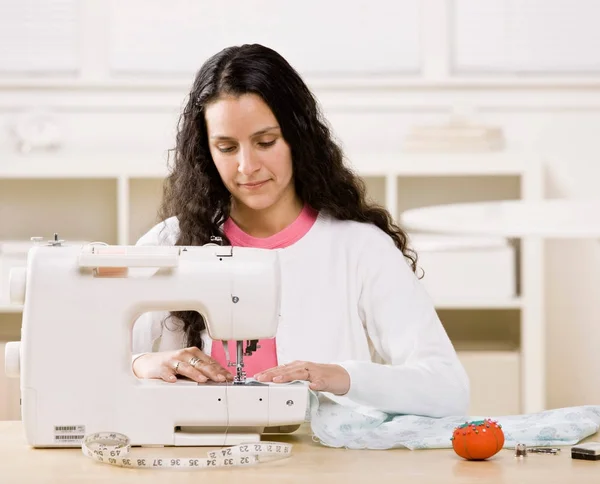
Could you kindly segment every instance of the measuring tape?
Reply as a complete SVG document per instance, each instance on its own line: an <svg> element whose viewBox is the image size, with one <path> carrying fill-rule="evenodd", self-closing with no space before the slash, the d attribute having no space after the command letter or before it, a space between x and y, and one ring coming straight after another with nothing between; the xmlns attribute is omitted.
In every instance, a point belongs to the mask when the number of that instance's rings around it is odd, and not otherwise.
<svg viewBox="0 0 600 484"><path fill-rule="evenodd" d="M83 454L99 462L120 467L161 469L186 468L194 469L199 468L228 467L254 465L262 462L282 459L290 456L292 448L291 444L276 442L263 442L243 444L225 448L217 451L208 452L205 458L143 457L130 456L131 446L129 438L125 435L117 433L99 432L87 435L82 442L82 450Z"/></svg>

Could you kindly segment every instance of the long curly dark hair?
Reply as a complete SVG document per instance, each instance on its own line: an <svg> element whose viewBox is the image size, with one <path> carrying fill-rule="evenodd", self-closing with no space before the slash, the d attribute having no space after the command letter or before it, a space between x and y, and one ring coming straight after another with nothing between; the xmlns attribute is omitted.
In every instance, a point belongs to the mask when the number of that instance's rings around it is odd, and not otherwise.
<svg viewBox="0 0 600 484"><path fill-rule="evenodd" d="M230 243L222 229L223 222L230 216L231 197L220 177L210 154L205 117L206 106L223 95L237 96L249 93L259 95L271 109L279 124L283 137L291 148L294 186L297 194L302 202L337 219L372 223L388 234L416 272L417 255L407 245L407 236L385 209L367 200L364 181L345 165L342 150L335 142L315 98L296 71L280 54L265 46L254 44L226 48L207 60L197 74L187 101L179 120L172 170L165 182L160 218L177 217L180 231L176 245L203 245L210 242L211 236L221 237L225 244ZM187 345L202 348L201 331L205 329L205 322L199 313L192 311L178 311L170 313L182 321Z"/></svg>

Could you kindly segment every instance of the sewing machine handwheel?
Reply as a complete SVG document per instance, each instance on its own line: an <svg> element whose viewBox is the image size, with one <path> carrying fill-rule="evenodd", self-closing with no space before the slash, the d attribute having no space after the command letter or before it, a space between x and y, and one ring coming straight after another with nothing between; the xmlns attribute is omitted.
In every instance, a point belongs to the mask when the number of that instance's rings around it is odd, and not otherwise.
<svg viewBox="0 0 600 484"><path fill-rule="evenodd" d="M7 342L5 346L5 373L7 377L12 378L18 378L20 375L20 342Z"/></svg>

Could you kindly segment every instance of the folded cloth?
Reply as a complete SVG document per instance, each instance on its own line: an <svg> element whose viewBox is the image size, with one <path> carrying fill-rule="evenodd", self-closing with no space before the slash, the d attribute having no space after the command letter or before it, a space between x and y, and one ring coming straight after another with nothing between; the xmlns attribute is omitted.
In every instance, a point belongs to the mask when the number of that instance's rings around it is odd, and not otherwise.
<svg viewBox="0 0 600 484"><path fill-rule="evenodd" d="M342 403L334 397L326 394L311 392L310 411L310 422L314 438L318 439L324 446L353 449L381 449L406 448L410 450L452 448L451 438L454 428L468 421L489 418L499 423L505 435L504 448L514 448L518 442L530 446L551 446L572 445L597 432L600 427L600 406L584 406L561 408L531 414L499 416L463 416L436 418L411 415L391 415L371 408Z"/></svg>

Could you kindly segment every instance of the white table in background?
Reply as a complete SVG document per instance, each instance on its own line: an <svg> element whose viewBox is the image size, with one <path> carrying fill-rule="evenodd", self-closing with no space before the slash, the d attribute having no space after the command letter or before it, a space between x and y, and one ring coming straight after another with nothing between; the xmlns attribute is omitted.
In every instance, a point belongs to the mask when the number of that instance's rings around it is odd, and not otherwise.
<svg viewBox="0 0 600 484"><path fill-rule="evenodd" d="M402 226L410 231L421 231L460 235L499 236L509 238L521 238L529 236L558 239L569 239L600 238L600 200L574 200L553 199L536 201L515 200L505 201L465 203L433 206L404 211L401 217Z"/></svg>

